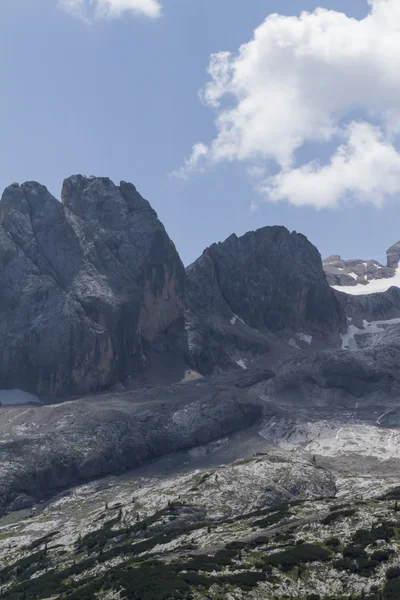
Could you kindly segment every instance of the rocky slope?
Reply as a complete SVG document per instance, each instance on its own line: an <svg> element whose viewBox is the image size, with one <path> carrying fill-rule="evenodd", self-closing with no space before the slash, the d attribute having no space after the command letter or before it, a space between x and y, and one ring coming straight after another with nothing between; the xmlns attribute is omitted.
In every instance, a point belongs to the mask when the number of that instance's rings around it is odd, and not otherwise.
<svg viewBox="0 0 400 600"><path fill-rule="evenodd" d="M65 396L102 390L147 368L154 352L162 361L162 356L173 353L182 358L184 341L183 312L185 273L179 257L156 214L131 184L123 183L118 188L108 179L77 176L64 181L61 204L44 187L36 183L15 184L6 189L0 203L0 279L2 283L0 302L0 388L17 388L45 396Z"/></svg>
<svg viewBox="0 0 400 600"><path fill-rule="evenodd" d="M395 600L400 586L398 497L399 489L384 481L367 493L364 489L359 497L347 498L343 486L316 460L266 450L226 465L190 471L181 470L173 475L144 471L128 477L106 480L99 484L79 487L29 514L11 516L0 521L0 577L2 598L11 600L52 598L74 600L98 599L173 600L286 600L292 598L309 600Z"/></svg>
<svg viewBox="0 0 400 600"><path fill-rule="evenodd" d="M224 387L202 382L194 382L162 388L106 395L41 407L0 409L0 513L30 506L40 500L50 497L65 487L111 474L123 472L172 452L205 444L259 422L263 414L262 402L254 398L247 398L245 391L233 385Z"/></svg>

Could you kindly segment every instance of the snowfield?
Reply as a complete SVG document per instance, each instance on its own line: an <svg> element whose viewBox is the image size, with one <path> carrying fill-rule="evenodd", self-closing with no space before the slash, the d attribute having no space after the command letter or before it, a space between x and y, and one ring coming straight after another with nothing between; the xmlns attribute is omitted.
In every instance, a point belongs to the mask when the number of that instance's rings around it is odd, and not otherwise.
<svg viewBox="0 0 400 600"><path fill-rule="evenodd" d="M332 286L332 288L338 291L343 292L347 294L354 295L363 295L376 293L383 292L387 291L390 287L400 287L400 267L398 267L394 276L390 278L370 280L367 284L358 284L354 286Z"/></svg>

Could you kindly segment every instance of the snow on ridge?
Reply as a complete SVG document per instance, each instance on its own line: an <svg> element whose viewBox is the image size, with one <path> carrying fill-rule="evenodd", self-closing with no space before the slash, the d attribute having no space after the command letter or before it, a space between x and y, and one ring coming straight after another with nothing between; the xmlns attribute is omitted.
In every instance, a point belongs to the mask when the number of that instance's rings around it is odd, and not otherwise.
<svg viewBox="0 0 400 600"><path fill-rule="evenodd" d="M394 277L383 279L375 279L371 280L366 284L358 284L354 286L332 286L332 288L338 291L343 292L350 295L366 295L374 293L378 293L387 291L392 286L396 287L400 287L400 267L397 267Z"/></svg>

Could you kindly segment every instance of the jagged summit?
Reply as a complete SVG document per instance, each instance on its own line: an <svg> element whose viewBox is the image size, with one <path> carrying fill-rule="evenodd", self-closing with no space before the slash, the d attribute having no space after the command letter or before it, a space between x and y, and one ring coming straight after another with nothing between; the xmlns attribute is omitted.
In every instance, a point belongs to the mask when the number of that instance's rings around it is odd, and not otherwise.
<svg viewBox="0 0 400 600"><path fill-rule="evenodd" d="M207 312L213 310L230 318L236 314L248 325L261 331L308 330L318 331L323 329L340 330L341 322L340 310L330 289L326 284L319 252L304 235L292 232L282 226L270 226L249 232L240 237L232 235L223 242L214 244L205 250L200 258L187 268L187 272L192 286L196 291L195 295L198 309Z"/></svg>
<svg viewBox="0 0 400 600"><path fill-rule="evenodd" d="M267 370L298 351L340 347L348 328L348 319L363 314L372 319L398 318L400 310L397 296L385 297L384 302L351 303L336 292L341 290L362 293L382 282L386 289L397 282L400 243L389 248L387 268L375 261L344 261L338 256L331 256L322 263L320 254L304 235L280 226L267 226L239 237L233 234L224 241L212 245L185 271L175 247L148 201L141 196L133 184L122 181L118 187L108 177L89 177L74 175L64 180L60 202L41 183L29 182L7 186L0 202L0 277L3 292L0 298L0 390L18 389L44 397L65 397L129 386L180 381L190 372L194 377L235 369L247 369L256 365Z"/></svg>
<svg viewBox="0 0 400 600"><path fill-rule="evenodd" d="M36 182L10 185L5 191L0 204L0 276L4 289L0 302L0 389L16 388L42 396L67 396L99 391L130 382L155 381L153 371L164 371L160 381L185 378L185 372L190 366L202 374L211 373L216 369L245 368L254 357L280 355L280 343L275 334L284 340L285 354L289 338L299 336L300 345L308 344L312 336L332 345L336 345L345 326L344 311L325 279L319 253L306 237L283 227L265 227L239 237L232 235L224 242L212 245L185 271L175 247L148 201L140 195L134 185L123 181L117 186L107 177L74 175L64 180L60 202L42 185Z"/></svg>

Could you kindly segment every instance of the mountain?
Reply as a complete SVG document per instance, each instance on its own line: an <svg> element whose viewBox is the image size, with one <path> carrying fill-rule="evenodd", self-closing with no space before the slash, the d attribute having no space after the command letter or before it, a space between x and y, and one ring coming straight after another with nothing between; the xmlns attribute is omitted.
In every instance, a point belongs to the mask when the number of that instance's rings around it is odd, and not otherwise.
<svg viewBox="0 0 400 600"><path fill-rule="evenodd" d="M149 203L141 197L133 185L123 182L118 187L107 178L74 176L64 181L60 203L40 184L32 182L7 187L0 203L0 276L4 289L0 302L0 389L17 388L44 398L69 397L110 389L114 385L122 386L181 380L190 367L204 376L218 369L245 368L247 361L268 356L267 367L291 353L286 341L293 339L293 345L307 345L311 339L329 346L339 345L339 334L345 330L345 317L340 303L326 281L319 253L305 237L282 227L267 227L240 237L232 236L222 243L211 246L185 271L173 244Z"/></svg>
<svg viewBox="0 0 400 600"><path fill-rule="evenodd" d="M0 388L18 388L45 397L71 396L103 390L144 370L155 352L161 361L172 353L182 354L184 339L183 311L185 276L184 269L175 248L148 202L139 195L134 186L123 182L117 187L107 178L88 178L77 176L65 180L62 192L62 203L56 200L45 187L37 183L14 184L6 189L0 203L0 279L2 283L0 302Z"/></svg>
<svg viewBox="0 0 400 600"><path fill-rule="evenodd" d="M340 333L346 330L346 321L343 309L335 294L326 281L319 252L304 236L295 232L290 233L285 227L265 227L240 237L233 235L222 243L214 244L205 250L200 258L187 268L188 288L187 319L191 353L196 366L200 371L211 372L216 365L226 365L241 361L250 361L260 354L270 355L271 359L288 355L287 341L306 346L313 342L333 346L338 345Z"/></svg>
<svg viewBox="0 0 400 600"><path fill-rule="evenodd" d="M265 227L211 246L186 270L156 214L131 183L116 185L106 178L72 176L64 182L60 203L40 183L15 184L6 189L0 202L0 528L0 597L11 600L130 600L289 600L397 600L400 596L399 480L400 474L400 318L399 243L389 248L387 266L371 261L343 261L338 255L322 261L318 251L304 236L281 227Z"/></svg>

